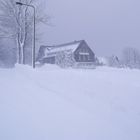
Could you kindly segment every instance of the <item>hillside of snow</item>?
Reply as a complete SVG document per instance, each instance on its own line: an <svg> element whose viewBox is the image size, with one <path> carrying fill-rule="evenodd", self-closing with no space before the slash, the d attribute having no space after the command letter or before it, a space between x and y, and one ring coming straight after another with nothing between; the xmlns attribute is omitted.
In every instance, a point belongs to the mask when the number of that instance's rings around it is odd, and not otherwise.
<svg viewBox="0 0 140 140"><path fill-rule="evenodd" d="M140 140L140 70L119 69L104 67L99 67L93 70L75 69L61 69L55 66L45 66L34 70L30 67L17 65L14 69L0 69L0 140Z"/></svg>

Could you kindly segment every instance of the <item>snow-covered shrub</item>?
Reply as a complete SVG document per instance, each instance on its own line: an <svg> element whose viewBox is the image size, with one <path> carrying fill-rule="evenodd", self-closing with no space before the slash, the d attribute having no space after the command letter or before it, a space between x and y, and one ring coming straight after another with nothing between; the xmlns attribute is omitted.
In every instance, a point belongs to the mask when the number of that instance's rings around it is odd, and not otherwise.
<svg viewBox="0 0 140 140"><path fill-rule="evenodd" d="M103 57L96 57L95 60L95 65L98 66L102 66L107 65L106 62L108 61Z"/></svg>
<svg viewBox="0 0 140 140"><path fill-rule="evenodd" d="M61 52L58 52L56 56L56 64L60 66L61 67L65 68L66 67L72 67L73 66L75 61L73 57L73 55L71 51L65 51Z"/></svg>

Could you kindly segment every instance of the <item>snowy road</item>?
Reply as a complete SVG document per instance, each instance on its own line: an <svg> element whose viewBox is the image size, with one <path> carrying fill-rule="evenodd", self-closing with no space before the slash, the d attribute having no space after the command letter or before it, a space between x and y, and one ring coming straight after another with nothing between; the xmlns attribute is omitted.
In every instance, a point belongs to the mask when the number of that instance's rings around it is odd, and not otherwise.
<svg viewBox="0 0 140 140"><path fill-rule="evenodd" d="M92 139L101 140L139 140L140 138L140 71L137 70L117 69L103 67L92 70L60 69L56 67L46 66L33 70L29 67L17 66L15 69L9 70L0 69L0 140L66 140L94 140Z"/></svg>

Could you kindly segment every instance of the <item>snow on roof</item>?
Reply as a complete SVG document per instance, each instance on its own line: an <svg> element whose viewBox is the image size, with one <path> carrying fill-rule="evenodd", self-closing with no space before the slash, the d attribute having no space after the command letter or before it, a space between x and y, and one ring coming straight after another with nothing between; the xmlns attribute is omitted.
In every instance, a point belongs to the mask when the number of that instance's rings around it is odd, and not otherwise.
<svg viewBox="0 0 140 140"><path fill-rule="evenodd" d="M56 55L58 52L69 51L73 52L78 48L80 44L83 40L79 41L76 41L65 44L59 45L50 46L46 46L45 52L45 56L47 56Z"/></svg>

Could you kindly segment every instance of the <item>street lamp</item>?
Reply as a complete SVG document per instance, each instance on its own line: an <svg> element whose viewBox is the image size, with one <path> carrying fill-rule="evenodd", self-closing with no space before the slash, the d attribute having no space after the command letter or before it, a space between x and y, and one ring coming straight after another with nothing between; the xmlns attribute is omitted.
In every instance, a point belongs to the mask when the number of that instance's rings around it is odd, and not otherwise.
<svg viewBox="0 0 140 140"><path fill-rule="evenodd" d="M24 6L22 5L27 6L33 8L34 14L34 19L33 17L34 23L34 30L33 28L34 32L33 42L32 53L32 67L35 68L35 44L36 46L35 41L35 35L36 33L35 28L36 30L35 23L36 25L35 20L35 13L36 15L35 11L36 11L34 6L29 4L25 4L20 2L16 2L16 5Z"/></svg>

